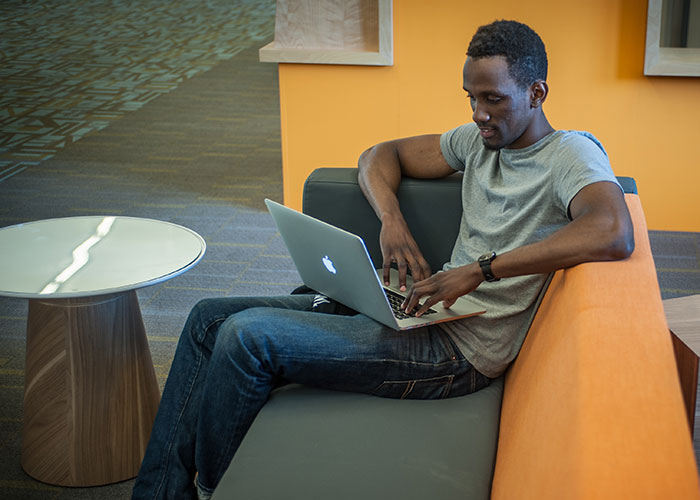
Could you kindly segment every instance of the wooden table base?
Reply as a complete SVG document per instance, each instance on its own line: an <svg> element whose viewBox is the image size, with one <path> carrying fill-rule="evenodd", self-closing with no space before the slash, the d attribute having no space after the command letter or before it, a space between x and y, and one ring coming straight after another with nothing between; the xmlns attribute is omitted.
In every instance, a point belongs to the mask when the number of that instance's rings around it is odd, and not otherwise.
<svg viewBox="0 0 700 500"><path fill-rule="evenodd" d="M680 340L672 330L671 335L680 383L687 414L688 421L691 433L694 434L694 429L696 406L696 402L698 379L698 357L681 339Z"/></svg>
<svg viewBox="0 0 700 500"><path fill-rule="evenodd" d="M29 475L43 482L64 486L91 486L107 484L131 478L137 474L149 437L160 396L136 293L128 292L85 298L50 300L30 299L28 316L23 431L22 466Z"/></svg>
<svg viewBox="0 0 700 500"><path fill-rule="evenodd" d="M664 300L663 303L668 325L672 335L672 339L683 396L685 402L691 433L694 434L697 391L698 389L698 370L700 350L700 295L688 296Z"/></svg>

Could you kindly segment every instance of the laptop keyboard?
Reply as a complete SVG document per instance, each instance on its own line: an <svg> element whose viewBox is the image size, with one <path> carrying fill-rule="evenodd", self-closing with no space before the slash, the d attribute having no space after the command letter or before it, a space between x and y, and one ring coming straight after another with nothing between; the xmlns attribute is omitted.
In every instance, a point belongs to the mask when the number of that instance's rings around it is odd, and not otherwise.
<svg viewBox="0 0 700 500"><path fill-rule="evenodd" d="M411 317L415 317L415 312L407 313L401 308L401 304L402 304L405 298L401 295L397 293L390 289L384 288L385 293L388 299L394 314L397 319L405 319ZM438 312L431 308L422 315L427 315L432 314ZM418 309L416 308L414 311Z"/></svg>

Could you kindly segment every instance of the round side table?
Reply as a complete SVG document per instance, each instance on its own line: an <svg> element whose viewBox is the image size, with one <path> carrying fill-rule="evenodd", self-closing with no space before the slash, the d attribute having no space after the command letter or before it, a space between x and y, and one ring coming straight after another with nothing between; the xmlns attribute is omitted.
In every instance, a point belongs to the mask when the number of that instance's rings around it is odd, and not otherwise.
<svg viewBox="0 0 700 500"><path fill-rule="evenodd" d="M92 486L113 483L134 477L137 473L149 438L160 395L135 289L171 279L196 265L204 254L207 245L198 234L184 227L161 221L128 217L91 216L43 220L0 229L0 295L29 299L24 399L22 466L29 475L43 482L64 486Z"/></svg>

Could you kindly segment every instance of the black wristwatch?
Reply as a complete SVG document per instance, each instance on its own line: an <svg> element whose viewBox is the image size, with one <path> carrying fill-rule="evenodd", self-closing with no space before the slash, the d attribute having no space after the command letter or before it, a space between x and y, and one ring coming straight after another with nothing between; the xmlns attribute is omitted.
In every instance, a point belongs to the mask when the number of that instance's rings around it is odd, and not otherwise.
<svg viewBox="0 0 700 500"><path fill-rule="evenodd" d="M478 262L480 266L486 282L493 282L501 280L494 276L491 266L492 261L496 258L497 254L493 251L482 255L478 258Z"/></svg>

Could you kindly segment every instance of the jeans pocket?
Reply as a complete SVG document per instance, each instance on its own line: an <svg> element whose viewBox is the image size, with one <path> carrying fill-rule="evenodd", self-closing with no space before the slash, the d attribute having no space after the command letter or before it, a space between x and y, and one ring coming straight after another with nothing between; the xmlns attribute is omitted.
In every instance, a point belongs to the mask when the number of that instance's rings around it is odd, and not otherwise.
<svg viewBox="0 0 700 500"><path fill-rule="evenodd" d="M399 399L442 399L448 397L454 379L454 375L446 375L444 376L431 378L399 381L386 381L379 385L371 394L381 397Z"/></svg>

